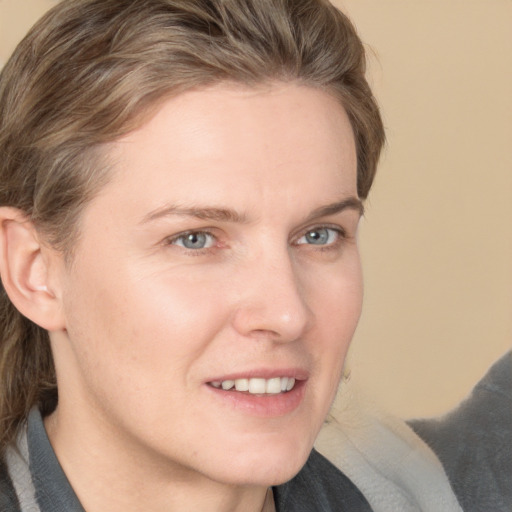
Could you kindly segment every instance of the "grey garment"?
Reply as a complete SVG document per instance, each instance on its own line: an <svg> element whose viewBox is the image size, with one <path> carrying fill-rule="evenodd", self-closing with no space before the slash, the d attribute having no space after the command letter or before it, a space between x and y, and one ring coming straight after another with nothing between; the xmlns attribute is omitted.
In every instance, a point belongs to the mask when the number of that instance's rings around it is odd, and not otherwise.
<svg viewBox="0 0 512 512"><path fill-rule="evenodd" d="M10 478L8 470L6 465L4 461L0 460L0 511L5 512L20 512L20 508L18 499Z"/></svg>
<svg viewBox="0 0 512 512"><path fill-rule="evenodd" d="M39 411L35 408L29 413L27 435L29 454L29 464L37 502L41 512L85 512L74 492L57 459L49 440Z"/></svg>
<svg viewBox="0 0 512 512"><path fill-rule="evenodd" d="M5 454L5 459L8 470L19 505L20 510L24 512L40 512L35 495L36 492L32 480L29 463L29 456L27 436L27 430L26 425L18 436L16 445L8 447Z"/></svg>
<svg viewBox="0 0 512 512"><path fill-rule="evenodd" d="M21 506L14 490L34 489L40 512L85 512L66 477L59 463L48 439L40 413L34 408L29 415L26 436L28 448L28 471L13 471L9 468L12 478L17 480L13 483L4 465L0 460L0 512L30 512ZM324 457L313 450L304 468L291 481L273 488L277 512L371 512L370 506L354 484Z"/></svg>
<svg viewBox="0 0 512 512"><path fill-rule="evenodd" d="M362 494L351 481L322 455L313 450L305 466L292 480L285 484L274 488L274 494L276 506L276 512L372 512L372 508Z"/></svg>
<svg viewBox="0 0 512 512"><path fill-rule="evenodd" d="M419 436L423 438L434 451L441 461L460 504L465 512L512 512L512 352L509 352L494 365L472 391L471 395L454 410L440 419L415 420L408 422Z"/></svg>
<svg viewBox="0 0 512 512"><path fill-rule="evenodd" d="M0 461L0 512L85 512L69 483L59 463L48 439L40 413L37 409L33 409L29 415L26 427L19 437L17 446L9 448L5 456L5 461Z"/></svg>

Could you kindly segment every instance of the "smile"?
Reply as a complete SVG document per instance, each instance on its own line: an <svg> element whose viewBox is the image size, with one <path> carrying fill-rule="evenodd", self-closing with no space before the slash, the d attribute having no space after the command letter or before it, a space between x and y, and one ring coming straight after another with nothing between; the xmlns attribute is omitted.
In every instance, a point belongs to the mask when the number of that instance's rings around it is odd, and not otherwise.
<svg viewBox="0 0 512 512"><path fill-rule="evenodd" d="M294 388L295 382L295 378L289 377L277 377L268 379L260 378L242 378L234 380L213 381L209 383L213 387L227 391L233 391L246 392L250 394L261 395L265 394L274 395L290 391Z"/></svg>

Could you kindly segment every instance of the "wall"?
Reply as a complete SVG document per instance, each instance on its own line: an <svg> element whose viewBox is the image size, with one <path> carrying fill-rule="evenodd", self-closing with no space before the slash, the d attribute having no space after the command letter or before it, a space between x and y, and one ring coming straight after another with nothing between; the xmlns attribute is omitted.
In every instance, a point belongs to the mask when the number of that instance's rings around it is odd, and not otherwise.
<svg viewBox="0 0 512 512"><path fill-rule="evenodd" d="M460 401L495 359L512 346L512 56L512 2L505 0L340 0L335 3L352 17L370 50L370 76L383 111L389 142L362 227L361 238L366 284L364 313L351 353L352 378L389 410L406 417L439 414ZM0 0L0 66L32 22L55 2L51 0Z"/></svg>
<svg viewBox="0 0 512 512"><path fill-rule="evenodd" d="M340 0L336 4L350 14L371 52L371 75L387 127L388 145L368 207L361 238L366 278L365 311L353 346L352 363L354 378L360 381L380 403L405 416L437 414L458 403L494 360L512 346L512 30L512 2L505 0Z"/></svg>

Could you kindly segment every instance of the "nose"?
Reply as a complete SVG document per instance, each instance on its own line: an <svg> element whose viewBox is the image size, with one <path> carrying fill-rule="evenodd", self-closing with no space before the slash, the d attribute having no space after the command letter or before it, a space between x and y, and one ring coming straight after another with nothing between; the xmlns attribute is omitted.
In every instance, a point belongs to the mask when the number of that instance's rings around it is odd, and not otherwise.
<svg viewBox="0 0 512 512"><path fill-rule="evenodd" d="M266 338L276 342L285 342L297 340L309 329L313 321L313 314L307 303L307 294L302 283L300 272L286 250L278 255L262 255L246 265L238 282L241 284L233 319L233 326L242 336L256 338Z"/></svg>

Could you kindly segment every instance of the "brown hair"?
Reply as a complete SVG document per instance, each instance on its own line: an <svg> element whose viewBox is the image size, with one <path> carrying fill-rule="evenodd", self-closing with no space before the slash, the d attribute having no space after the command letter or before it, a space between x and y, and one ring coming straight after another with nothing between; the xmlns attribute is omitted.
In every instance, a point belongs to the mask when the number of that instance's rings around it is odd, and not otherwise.
<svg viewBox="0 0 512 512"><path fill-rule="evenodd" d="M270 81L292 81L323 89L335 95L346 109L355 134L358 164L358 194L366 199L385 137L377 105L365 78L365 56L362 44L349 20L326 0L66 0L56 6L39 21L19 45L0 76L0 206L12 206L23 211L52 245L66 253L79 233L78 224L80 210L108 179L108 171L97 154L100 146L136 128L159 101L172 94L221 81L234 81L251 86ZM32 406L38 405L44 414L54 409L57 398L57 385L47 332L22 316L14 307L1 286L0 294L0 449L10 442Z"/></svg>

